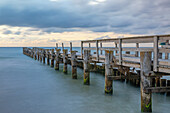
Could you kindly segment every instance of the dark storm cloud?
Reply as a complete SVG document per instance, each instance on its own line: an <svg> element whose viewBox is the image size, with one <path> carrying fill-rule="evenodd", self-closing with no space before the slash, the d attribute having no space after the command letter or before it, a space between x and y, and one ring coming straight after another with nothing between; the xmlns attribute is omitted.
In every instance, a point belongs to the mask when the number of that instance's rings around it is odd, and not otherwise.
<svg viewBox="0 0 170 113"><path fill-rule="evenodd" d="M0 0L0 25L21 26L33 27L37 32L40 27L43 32L51 33L56 32L68 32L75 31L90 30L96 32L107 32L126 33L147 34L151 32L157 35L160 31L163 32L169 32L170 24L169 17L170 19L169 11L170 13L170 1L168 0L152 0L129 0L131 1L123 0L106 0L103 2L97 2L97 0L59 0L56 2L52 2L49 0L12 0L14 1L6 0ZM96 2L96 5L90 3L90 1ZM78 27L80 29L74 29Z"/></svg>

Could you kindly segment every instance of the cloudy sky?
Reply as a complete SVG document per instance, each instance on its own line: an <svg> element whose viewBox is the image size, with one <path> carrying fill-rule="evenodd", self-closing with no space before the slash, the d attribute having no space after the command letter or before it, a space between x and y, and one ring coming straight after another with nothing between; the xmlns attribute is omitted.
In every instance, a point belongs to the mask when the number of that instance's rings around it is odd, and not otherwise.
<svg viewBox="0 0 170 113"><path fill-rule="evenodd" d="M170 34L170 0L0 0L0 47L7 46L55 46L55 42L62 43L62 42L69 43L71 40L75 46L79 46L79 42L80 40L109 38L124 37L139 35L169 34Z"/></svg>

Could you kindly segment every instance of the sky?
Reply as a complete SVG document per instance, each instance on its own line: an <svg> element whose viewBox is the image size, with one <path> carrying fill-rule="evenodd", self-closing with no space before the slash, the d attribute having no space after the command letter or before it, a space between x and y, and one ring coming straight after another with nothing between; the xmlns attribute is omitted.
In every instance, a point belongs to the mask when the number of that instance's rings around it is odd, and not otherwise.
<svg viewBox="0 0 170 113"><path fill-rule="evenodd" d="M127 37L145 35L170 34L170 0L0 0L0 47L20 47L29 46L39 47L37 46L46 47L51 47L55 46L55 43L59 43L59 47L63 41L66 47L69 45L69 42L73 42L73 46L80 46L80 41L83 40L104 39L111 38Z"/></svg>

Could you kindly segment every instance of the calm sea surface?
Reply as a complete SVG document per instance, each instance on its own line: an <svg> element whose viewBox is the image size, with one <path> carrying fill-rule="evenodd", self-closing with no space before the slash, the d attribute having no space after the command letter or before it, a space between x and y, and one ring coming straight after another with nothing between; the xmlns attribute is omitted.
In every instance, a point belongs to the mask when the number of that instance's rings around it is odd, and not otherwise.
<svg viewBox="0 0 170 113"><path fill-rule="evenodd" d="M22 54L22 48L0 48L0 113L140 113L140 88L118 81L113 81L114 89L114 94L111 96L104 94L104 76L98 73L90 73L90 77L91 85L89 86L83 85L83 70L78 68L78 80L73 80L71 77L71 67L69 66L68 70L68 74L63 74L62 69L64 65L60 65L60 70L56 71L51 67L34 60ZM166 96L163 94L157 94L153 93L153 113L170 113L170 96ZM78 47L74 49L79 49Z"/></svg>

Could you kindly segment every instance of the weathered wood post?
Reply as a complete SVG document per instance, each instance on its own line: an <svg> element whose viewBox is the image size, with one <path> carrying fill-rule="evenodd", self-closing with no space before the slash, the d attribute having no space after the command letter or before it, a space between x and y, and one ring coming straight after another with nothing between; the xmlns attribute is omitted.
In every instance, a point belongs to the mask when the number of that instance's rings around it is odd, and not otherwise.
<svg viewBox="0 0 170 113"><path fill-rule="evenodd" d="M141 91L141 111L144 112L152 112L152 92L145 93L144 90L145 88L150 87L151 77L150 79L149 74L151 70L151 64L152 66L151 57L151 52L140 52L140 63L141 73L140 71L141 79L140 87Z"/></svg>
<svg viewBox="0 0 170 113"><path fill-rule="evenodd" d="M170 80L167 80L167 87L170 87ZM170 94L170 92L166 92L168 93L165 95L169 96Z"/></svg>
<svg viewBox="0 0 170 113"><path fill-rule="evenodd" d="M63 70L64 73L67 73L67 63L68 55L68 51L69 50L65 49L63 51L63 61L64 65Z"/></svg>
<svg viewBox="0 0 170 113"><path fill-rule="evenodd" d="M139 56L139 52L137 50L135 53L136 58L137 57ZM139 43L136 43L136 47L138 50L139 47Z"/></svg>
<svg viewBox="0 0 170 113"><path fill-rule="evenodd" d="M56 49L58 49L58 43L56 43Z"/></svg>
<svg viewBox="0 0 170 113"><path fill-rule="evenodd" d="M70 54L72 50L72 42L70 42Z"/></svg>
<svg viewBox="0 0 170 113"><path fill-rule="evenodd" d="M102 43L100 43L100 48L102 49ZM100 52L101 56L102 54L102 50Z"/></svg>
<svg viewBox="0 0 170 113"><path fill-rule="evenodd" d="M46 51L47 61L47 65L50 65L50 53L48 48Z"/></svg>
<svg viewBox="0 0 170 113"><path fill-rule="evenodd" d="M77 58L76 53L78 51L71 51L71 59L72 73L72 79L77 79L77 65L76 56Z"/></svg>
<svg viewBox="0 0 170 113"><path fill-rule="evenodd" d="M119 39L119 65L122 65L122 39Z"/></svg>
<svg viewBox="0 0 170 113"><path fill-rule="evenodd" d="M40 54L39 52L40 56L40 62L42 62L42 58L43 54L42 53L42 49L40 49Z"/></svg>
<svg viewBox="0 0 170 113"><path fill-rule="evenodd" d="M54 67L54 60L55 56L54 49L52 49L51 54L51 67Z"/></svg>
<svg viewBox="0 0 170 113"><path fill-rule="evenodd" d="M42 52L43 56L43 63L45 64L46 52L43 48Z"/></svg>
<svg viewBox="0 0 170 113"><path fill-rule="evenodd" d="M160 37L156 36L154 38L154 58L153 65L153 69L156 73L158 70L158 52L159 54L158 43L159 38Z"/></svg>
<svg viewBox="0 0 170 113"><path fill-rule="evenodd" d="M62 52L64 49L64 43L62 43Z"/></svg>
<svg viewBox="0 0 170 113"><path fill-rule="evenodd" d="M105 50L105 93L108 94L112 94L113 92L113 87L112 86L113 80L108 77L113 75L112 67L111 63L112 65L113 55L113 51Z"/></svg>
<svg viewBox="0 0 170 113"><path fill-rule="evenodd" d="M81 56L83 60L83 42L81 40Z"/></svg>
<svg viewBox="0 0 170 113"><path fill-rule="evenodd" d="M38 56L37 60L39 61L40 57L39 56L39 51L40 51L38 47L37 52L37 58Z"/></svg>
<svg viewBox="0 0 170 113"><path fill-rule="evenodd" d="M96 60L99 61L99 50L98 43L98 39L96 42Z"/></svg>
<svg viewBox="0 0 170 113"><path fill-rule="evenodd" d="M84 62L83 60L84 68L84 84L86 85L90 85L90 72L89 68L90 62L90 50L84 50Z"/></svg>
<svg viewBox="0 0 170 113"><path fill-rule="evenodd" d="M55 60L56 58L55 69L55 70L59 70L59 62L60 56L59 58L61 49L56 49Z"/></svg>

